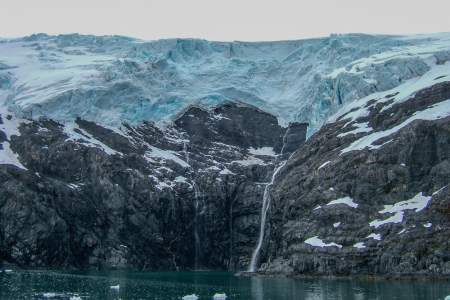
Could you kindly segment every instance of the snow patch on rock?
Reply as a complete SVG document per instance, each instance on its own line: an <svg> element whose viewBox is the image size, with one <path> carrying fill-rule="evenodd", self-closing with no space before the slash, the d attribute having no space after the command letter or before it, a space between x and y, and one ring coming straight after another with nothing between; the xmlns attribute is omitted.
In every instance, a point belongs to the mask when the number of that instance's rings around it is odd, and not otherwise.
<svg viewBox="0 0 450 300"><path fill-rule="evenodd" d="M344 204L353 208L357 208L358 206L358 204L353 201L353 199L347 196L342 198L341 198L331 201L327 204L327 206L340 204Z"/></svg>
<svg viewBox="0 0 450 300"><path fill-rule="evenodd" d="M314 247L330 247L334 246L340 248L343 246L333 242L329 243L324 243L318 236L314 236L314 237L309 238L303 242Z"/></svg>

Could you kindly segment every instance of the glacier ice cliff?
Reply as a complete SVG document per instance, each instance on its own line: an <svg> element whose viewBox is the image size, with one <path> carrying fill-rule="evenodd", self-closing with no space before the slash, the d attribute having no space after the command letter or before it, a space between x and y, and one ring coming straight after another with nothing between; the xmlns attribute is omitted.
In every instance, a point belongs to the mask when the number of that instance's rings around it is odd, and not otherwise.
<svg viewBox="0 0 450 300"><path fill-rule="evenodd" d="M343 35L333 35L323 38L273 42L215 42L191 39L177 39L145 41L119 36L88 36L75 34L54 36L38 34L22 38L0 40L0 103L6 104L10 110L25 118L46 116L64 123L79 117L107 126L117 127L124 122L135 125L148 120L160 122L170 119L191 104L213 106L229 100L237 100L254 105L274 114L285 124L291 121L309 122L311 132L316 131L324 121L344 104L376 92L392 89L409 79L421 76L429 70L431 62L445 61L450 55L450 34L443 34L408 36L390 36L355 34Z"/></svg>
<svg viewBox="0 0 450 300"><path fill-rule="evenodd" d="M403 37L347 35L310 40L266 43L230 43L195 40L170 40L147 42L118 36L100 37L74 35L52 36L40 35L0 42L0 262L26 267L114 268L154 270L217 269L240 270L248 268L253 248L258 244L252 270L269 274L312 275L392 274L396 276L450 276L449 238L450 234L450 75L449 34ZM313 126L309 140L306 121Z"/></svg>

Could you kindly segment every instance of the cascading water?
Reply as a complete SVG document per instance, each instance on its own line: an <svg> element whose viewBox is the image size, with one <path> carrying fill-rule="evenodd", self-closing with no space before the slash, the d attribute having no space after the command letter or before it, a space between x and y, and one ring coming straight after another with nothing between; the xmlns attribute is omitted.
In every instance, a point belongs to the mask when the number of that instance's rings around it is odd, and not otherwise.
<svg viewBox="0 0 450 300"><path fill-rule="evenodd" d="M194 245L195 249L194 264L194 269L199 269L200 246L199 223L199 217L200 203L199 199L203 196L202 195L198 186L196 182L195 181L195 176L193 176L192 182L192 186L194 190ZM189 154L187 144L185 141L183 144L183 150L185 158L187 164L189 164ZM196 171L193 168L194 172Z"/></svg>
<svg viewBox="0 0 450 300"><path fill-rule="evenodd" d="M196 183L193 180L194 196L195 201L194 204L195 211L194 220L194 239L195 255L194 268L197 270L199 267L200 245L200 238L198 229L199 227L199 199L201 196L200 191Z"/></svg>
<svg viewBox="0 0 450 300"><path fill-rule="evenodd" d="M278 173L282 169L289 159L284 161L279 164L277 168L275 168L270 182L265 188L263 196L263 202L261 212L260 231L258 241L256 246L252 254L251 261L248 272L255 272L259 257L259 254L263 243L265 230L265 226L267 215L268 210L270 205L270 189L274 182ZM280 154L281 157L283 157L285 147L287 143L287 136L289 132L289 127L285 133L282 139L282 148Z"/></svg>
<svg viewBox="0 0 450 300"><path fill-rule="evenodd" d="M265 226L267 214L270 204L270 188L273 184L279 171L283 168L287 161L282 161L279 166L275 169L270 182L265 188L263 196L263 201L261 213L260 231L257 245L252 254L251 262L248 271L251 272L256 272L256 266L258 262L260 249L261 249L264 237L265 230Z"/></svg>
<svg viewBox="0 0 450 300"><path fill-rule="evenodd" d="M185 158L187 164L189 164L189 154L187 148L187 143L185 140L183 143L183 151Z"/></svg>

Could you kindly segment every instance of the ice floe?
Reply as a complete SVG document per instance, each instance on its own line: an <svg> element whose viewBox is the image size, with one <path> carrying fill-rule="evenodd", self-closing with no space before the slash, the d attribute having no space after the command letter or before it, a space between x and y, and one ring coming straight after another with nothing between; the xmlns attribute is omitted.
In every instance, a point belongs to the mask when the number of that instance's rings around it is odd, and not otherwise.
<svg viewBox="0 0 450 300"><path fill-rule="evenodd" d="M182 300L197 300L200 298L195 294L190 294L192 295L187 295L182 297Z"/></svg>

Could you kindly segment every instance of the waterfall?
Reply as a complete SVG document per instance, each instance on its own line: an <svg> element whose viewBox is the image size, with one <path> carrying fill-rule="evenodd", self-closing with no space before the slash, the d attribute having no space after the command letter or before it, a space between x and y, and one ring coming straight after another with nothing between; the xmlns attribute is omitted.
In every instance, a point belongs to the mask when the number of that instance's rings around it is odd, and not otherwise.
<svg viewBox="0 0 450 300"><path fill-rule="evenodd" d="M200 190L194 180L193 182L194 194L194 206L195 210L194 217L194 245L195 249L194 262L194 267L196 271L199 267L200 245L200 238L198 230L199 226L199 199L201 196Z"/></svg>
<svg viewBox="0 0 450 300"><path fill-rule="evenodd" d="M194 246L195 250L194 259L194 269L199 269L200 246L200 236L198 231L199 225L199 212L200 202L199 200L202 195L198 186L195 180L195 176L193 176L192 181L192 186L194 190ZM185 158L187 164L189 164L189 156L187 143L183 141L183 150ZM194 172L196 171L191 167Z"/></svg>
<svg viewBox="0 0 450 300"><path fill-rule="evenodd" d="M270 188L273 184L279 171L283 168L287 161L282 161L279 166L275 169L270 182L265 188L263 196L263 202L261 212L260 231L257 245L252 254L251 261L248 271L251 272L256 272L256 266L258 262L260 249L261 249L264 237L265 230L265 226L267 214L270 204Z"/></svg>
<svg viewBox="0 0 450 300"><path fill-rule="evenodd" d="M185 140L183 143L183 151L185 158L186 163L189 164L189 154L187 148L187 143Z"/></svg>

